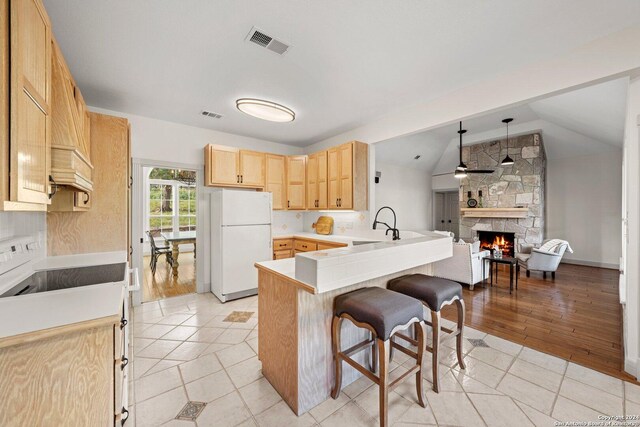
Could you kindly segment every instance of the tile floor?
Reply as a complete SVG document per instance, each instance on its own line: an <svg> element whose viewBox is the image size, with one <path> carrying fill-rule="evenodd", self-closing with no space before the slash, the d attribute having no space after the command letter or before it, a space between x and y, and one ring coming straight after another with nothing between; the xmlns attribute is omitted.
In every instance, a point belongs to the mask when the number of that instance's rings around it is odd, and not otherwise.
<svg viewBox="0 0 640 427"><path fill-rule="evenodd" d="M133 357L130 387L130 426L268 426L377 426L378 403L376 386L364 377L345 387L337 400L329 399L301 417L296 417L263 376L257 356L257 296L221 305L212 294L195 294L146 304L133 310ZM432 392L430 368L425 370L426 409L416 404L414 377L398 387L390 396L390 420L394 426L438 425L446 426L553 426L556 421L598 421L599 415L640 415L640 387L467 327L464 347L466 370L458 369L454 349L445 347L441 360L441 393ZM402 374L412 362L397 352L391 377ZM207 404L194 421L175 419L184 410L183 415L197 413L194 407L184 408L188 401ZM254 313L245 323L224 321L234 310Z"/></svg>

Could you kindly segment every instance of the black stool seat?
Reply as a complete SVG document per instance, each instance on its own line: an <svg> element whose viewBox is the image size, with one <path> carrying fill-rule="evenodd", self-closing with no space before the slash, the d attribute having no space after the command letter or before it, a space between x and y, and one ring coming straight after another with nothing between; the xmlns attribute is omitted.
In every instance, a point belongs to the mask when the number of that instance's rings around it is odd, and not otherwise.
<svg viewBox="0 0 640 427"><path fill-rule="evenodd" d="M430 276L422 274L410 274L393 279L388 282L388 289L403 294L407 295L422 301L433 311L440 311L443 303L452 301L456 296L462 300L462 286L456 282L449 280Z"/></svg>
<svg viewBox="0 0 640 427"><path fill-rule="evenodd" d="M415 298L382 288L372 287L357 290L335 297L335 315L339 317L343 314L349 314L355 321L370 325L376 332L378 339L385 341L389 339L392 331L396 326L408 324L413 318L423 319L423 312L422 303Z"/></svg>

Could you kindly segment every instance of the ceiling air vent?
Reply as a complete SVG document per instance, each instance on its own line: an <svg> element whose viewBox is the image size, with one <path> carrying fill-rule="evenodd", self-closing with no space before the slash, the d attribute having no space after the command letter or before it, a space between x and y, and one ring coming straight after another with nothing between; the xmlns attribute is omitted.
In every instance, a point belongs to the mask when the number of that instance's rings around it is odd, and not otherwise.
<svg viewBox="0 0 640 427"><path fill-rule="evenodd" d="M281 55L287 52L291 46L270 36L266 34L260 30L254 27L249 33L246 39L247 40L271 51Z"/></svg>
<svg viewBox="0 0 640 427"><path fill-rule="evenodd" d="M213 118L218 119L222 118L222 115L214 112L204 110L200 113L204 116Z"/></svg>

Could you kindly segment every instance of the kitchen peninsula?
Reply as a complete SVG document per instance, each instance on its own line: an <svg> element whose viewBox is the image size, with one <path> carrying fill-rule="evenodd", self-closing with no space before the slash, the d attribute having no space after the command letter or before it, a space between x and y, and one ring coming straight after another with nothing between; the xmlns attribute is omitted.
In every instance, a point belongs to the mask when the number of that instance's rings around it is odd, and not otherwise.
<svg viewBox="0 0 640 427"><path fill-rule="evenodd" d="M451 237L427 232L397 241L384 241L355 246L298 254L293 258L256 263L259 277L259 357L264 375L296 414L301 415L329 398L334 381L334 371L331 343L331 321L333 313L333 301L336 296L361 288L374 286L385 287L389 279L412 273L431 274L431 263L452 256ZM343 348L347 348L361 341L369 332L357 328L348 322L343 322L342 333ZM343 387L358 379L360 374L349 366L345 366L343 372Z"/></svg>

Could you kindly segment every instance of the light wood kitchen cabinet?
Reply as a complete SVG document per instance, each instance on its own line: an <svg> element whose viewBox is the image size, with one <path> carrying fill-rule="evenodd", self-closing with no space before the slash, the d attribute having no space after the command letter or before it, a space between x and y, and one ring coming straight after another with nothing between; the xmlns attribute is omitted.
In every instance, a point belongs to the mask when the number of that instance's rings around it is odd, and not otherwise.
<svg viewBox="0 0 640 427"><path fill-rule="evenodd" d="M93 166L89 158L90 149L89 148L90 142L87 138L85 122L87 118L85 104L57 44L54 39L52 43L52 111L51 173L53 181L58 185L71 187L81 191L91 192L93 188Z"/></svg>
<svg viewBox="0 0 640 427"><path fill-rule="evenodd" d="M123 403L123 393L128 381L128 374L123 321L122 314L21 335L0 342L0 426L71 425L96 426L119 426L128 415Z"/></svg>
<svg viewBox="0 0 640 427"><path fill-rule="evenodd" d="M368 210L368 146L362 142L353 141L328 150L328 164L327 168L328 182L328 209L359 210Z"/></svg>
<svg viewBox="0 0 640 427"><path fill-rule="evenodd" d="M275 260L289 258L293 257L297 253L314 251L319 250L331 249L348 246L347 244L329 241L325 241L320 239L304 238L277 238L273 240L273 259Z"/></svg>
<svg viewBox="0 0 640 427"><path fill-rule="evenodd" d="M205 164L205 185L217 187L231 187L252 188L273 193L273 210L342 210L368 210L368 145L354 141L306 156L302 155L284 156L210 144L204 148Z"/></svg>
<svg viewBox="0 0 640 427"><path fill-rule="evenodd" d="M261 188L265 186L265 153L246 150L239 150L239 162L240 168L239 172L240 176L240 184L244 186L248 186L257 188Z"/></svg>
<svg viewBox="0 0 640 427"><path fill-rule="evenodd" d="M306 208L306 156L287 156L287 208L293 210Z"/></svg>
<svg viewBox="0 0 640 427"><path fill-rule="evenodd" d="M70 204L83 206L87 196L81 192L60 192L53 198L55 203L65 202L67 209L58 209L47 214L47 251L49 256L116 251L128 251L130 246L129 224L130 214L130 167L131 161L129 124L128 119L95 113L90 113L91 123L91 152L95 163L93 189L89 196L90 209L78 214L79 209ZM74 193L73 198L67 193Z"/></svg>
<svg viewBox="0 0 640 427"><path fill-rule="evenodd" d="M210 144L205 147L205 185L210 186L233 186L239 184L239 150L233 147L219 146Z"/></svg>
<svg viewBox="0 0 640 427"><path fill-rule="evenodd" d="M0 37L1 41L0 58L0 75L2 79L0 93L0 163L3 171L0 175L0 210L45 210L49 200L50 149L51 139L51 29L50 21L40 0L13 0L9 9L9 0L0 0Z"/></svg>
<svg viewBox="0 0 640 427"><path fill-rule="evenodd" d="M272 205L274 210L282 210L286 209L287 205L286 180L286 156L269 154L265 155L266 166L265 191L272 193Z"/></svg>
<svg viewBox="0 0 640 427"><path fill-rule="evenodd" d="M307 193L308 209L313 210L326 209L328 208L327 201L327 151L322 151L308 156L307 173Z"/></svg>
<svg viewBox="0 0 640 427"><path fill-rule="evenodd" d="M265 186L265 153L246 150L241 150L237 148L210 144L205 147L205 185L210 186L261 188Z"/></svg>

